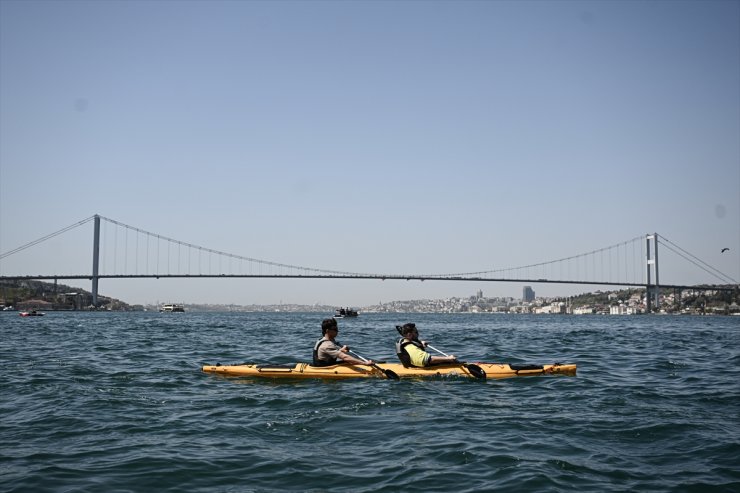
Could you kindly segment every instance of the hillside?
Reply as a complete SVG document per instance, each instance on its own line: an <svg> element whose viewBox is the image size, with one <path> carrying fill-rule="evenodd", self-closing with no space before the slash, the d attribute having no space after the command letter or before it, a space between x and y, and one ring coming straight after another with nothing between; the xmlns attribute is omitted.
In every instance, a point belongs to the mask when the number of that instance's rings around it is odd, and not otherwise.
<svg viewBox="0 0 740 493"><path fill-rule="evenodd" d="M21 281L0 281L0 307L13 307L17 309L74 310L92 310L92 293L80 288L57 283L25 280ZM120 300L98 295L98 310L127 311L135 311L143 309L143 307L130 305Z"/></svg>

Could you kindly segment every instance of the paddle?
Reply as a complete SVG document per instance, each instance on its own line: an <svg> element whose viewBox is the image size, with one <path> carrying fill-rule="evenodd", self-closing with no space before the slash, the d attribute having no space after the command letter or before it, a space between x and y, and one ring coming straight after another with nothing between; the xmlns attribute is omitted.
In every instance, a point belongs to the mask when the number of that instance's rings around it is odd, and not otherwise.
<svg viewBox="0 0 740 493"><path fill-rule="evenodd" d="M475 364L470 363L460 362L475 378L485 379L486 375L485 371L479 366ZM427 347L445 356L450 356L445 353L428 344L427 343Z"/></svg>
<svg viewBox="0 0 740 493"><path fill-rule="evenodd" d="M384 369L374 363L369 366L371 366L381 371L385 374L388 379L399 380L400 378L395 372L389 369ZM359 358L365 362L365 363L369 363L370 360L367 359L353 351L348 350L348 352Z"/></svg>

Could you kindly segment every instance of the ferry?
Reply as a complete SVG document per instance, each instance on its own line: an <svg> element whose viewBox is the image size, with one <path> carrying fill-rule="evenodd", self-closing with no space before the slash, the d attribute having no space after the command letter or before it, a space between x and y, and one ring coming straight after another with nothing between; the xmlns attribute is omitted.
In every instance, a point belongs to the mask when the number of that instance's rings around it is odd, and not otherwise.
<svg viewBox="0 0 740 493"><path fill-rule="evenodd" d="M185 310L183 305L179 304L165 304L158 310L161 312L184 312Z"/></svg>

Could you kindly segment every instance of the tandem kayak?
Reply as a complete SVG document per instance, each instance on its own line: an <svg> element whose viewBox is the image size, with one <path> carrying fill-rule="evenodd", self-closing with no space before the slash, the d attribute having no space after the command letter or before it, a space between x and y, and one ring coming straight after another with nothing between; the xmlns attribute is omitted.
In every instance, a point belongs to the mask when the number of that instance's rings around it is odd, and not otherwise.
<svg viewBox="0 0 740 493"><path fill-rule="evenodd" d="M488 378L505 378L519 376L530 376L556 374L576 375L576 364L523 365L498 363L461 363L438 365L422 368L408 368L399 363L380 363L375 366L342 364L323 367L315 367L305 363L296 364L278 365L265 364L209 365L201 367L204 372L237 377L292 378L348 379L353 378L389 378L396 375L400 378L451 377ZM481 369L486 375L480 374Z"/></svg>

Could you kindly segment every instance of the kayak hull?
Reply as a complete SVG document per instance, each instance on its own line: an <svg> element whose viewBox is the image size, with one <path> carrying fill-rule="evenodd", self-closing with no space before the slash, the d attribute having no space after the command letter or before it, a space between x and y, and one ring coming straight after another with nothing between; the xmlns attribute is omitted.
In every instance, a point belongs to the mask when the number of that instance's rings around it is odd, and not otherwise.
<svg viewBox="0 0 740 493"><path fill-rule="evenodd" d="M227 365L208 365L201 367L204 372L228 376L244 377L302 379L309 378L333 379L368 378L387 378L386 371L390 370L401 378L458 377L476 378L475 374L470 371L465 364L451 364L420 368L406 368L398 363L378 363L380 369L367 365L353 365L345 364L322 367L315 367L305 363L283 365L253 364ZM531 376L557 374L576 375L576 364L514 365L502 363L470 363L479 367L484 371L487 378L506 378L518 376Z"/></svg>

